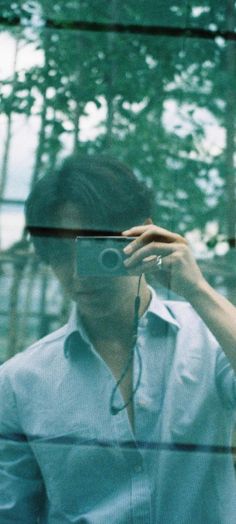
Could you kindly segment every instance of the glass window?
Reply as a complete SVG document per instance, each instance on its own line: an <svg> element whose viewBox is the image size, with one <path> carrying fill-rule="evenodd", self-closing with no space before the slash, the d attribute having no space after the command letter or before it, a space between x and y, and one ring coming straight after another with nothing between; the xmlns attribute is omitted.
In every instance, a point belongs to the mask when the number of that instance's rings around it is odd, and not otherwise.
<svg viewBox="0 0 236 524"><path fill-rule="evenodd" d="M64 0L0 1L1 46L0 81L0 341L0 521L63 523L82 522L143 523L198 524L235 523L234 423L235 409L236 330L235 326L236 284L235 225L236 221L235 142L236 95L235 90L235 3L214 1L158 2Z"/></svg>

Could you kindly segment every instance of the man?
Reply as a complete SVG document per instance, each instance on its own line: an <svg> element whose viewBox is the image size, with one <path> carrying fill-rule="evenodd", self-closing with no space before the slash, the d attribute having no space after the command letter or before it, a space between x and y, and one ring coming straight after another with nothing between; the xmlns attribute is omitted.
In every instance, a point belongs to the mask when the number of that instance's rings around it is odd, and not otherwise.
<svg viewBox="0 0 236 524"><path fill-rule="evenodd" d="M96 156L85 158L69 157L55 173L40 180L29 197L26 206L26 219L37 253L50 265L76 305L67 325L43 339L2 366L0 373L0 522L63 524L69 523L114 524L138 523L163 524L234 524L236 516L235 483L230 447L236 401L235 380L236 359L235 352L236 331L232 326L236 311L228 302L217 295L205 281L184 238L154 225L151 220L151 193L123 164L109 158ZM125 243L122 271L91 274L91 262L88 257L88 272L80 273L81 243L75 237L84 235L94 247L101 236L116 236L115 245L121 246L121 238L131 240ZM154 274L156 279L167 279L173 290L186 298L194 306L182 301L161 301L146 282L144 274ZM99 257L97 248L89 255L96 267ZM200 315L220 342L224 351L202 321Z"/></svg>

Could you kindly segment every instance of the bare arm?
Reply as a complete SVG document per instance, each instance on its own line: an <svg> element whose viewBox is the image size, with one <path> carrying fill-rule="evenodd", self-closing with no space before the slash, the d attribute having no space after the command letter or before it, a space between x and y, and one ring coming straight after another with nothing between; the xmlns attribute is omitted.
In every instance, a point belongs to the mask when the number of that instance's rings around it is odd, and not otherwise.
<svg viewBox="0 0 236 524"><path fill-rule="evenodd" d="M229 301L218 293L203 279L200 286L195 291L189 301L199 315L216 338L227 356L235 372L236 372L236 307L232 305Z"/></svg>
<svg viewBox="0 0 236 524"><path fill-rule="evenodd" d="M127 260L125 263L127 268L131 271L135 270L138 272L154 272L157 279L163 283L163 275L166 283L173 291L182 296L189 301L195 310L216 338L236 373L236 308L229 301L214 290L207 282L203 276L197 264L185 239L179 235L168 231L153 224L147 224L149 225L137 226L123 233L128 236L138 236L130 245L131 250L126 250ZM145 261L150 255L162 256L162 271L156 269L155 261Z"/></svg>

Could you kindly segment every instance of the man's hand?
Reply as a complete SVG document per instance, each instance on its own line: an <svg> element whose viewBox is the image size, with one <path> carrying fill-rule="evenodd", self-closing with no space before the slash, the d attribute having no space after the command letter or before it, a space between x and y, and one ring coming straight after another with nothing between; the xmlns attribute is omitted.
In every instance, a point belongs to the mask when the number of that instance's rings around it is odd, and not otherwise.
<svg viewBox="0 0 236 524"><path fill-rule="evenodd" d="M204 278L193 256L186 240L181 236L153 224L146 224L148 225L137 226L123 232L124 236L136 236L137 238L130 243L124 250L127 257L124 262L125 266L132 274L151 273L163 284L169 287L176 293L188 299L192 296L192 294L204 283ZM159 256L163 257L161 266L156 265Z"/></svg>

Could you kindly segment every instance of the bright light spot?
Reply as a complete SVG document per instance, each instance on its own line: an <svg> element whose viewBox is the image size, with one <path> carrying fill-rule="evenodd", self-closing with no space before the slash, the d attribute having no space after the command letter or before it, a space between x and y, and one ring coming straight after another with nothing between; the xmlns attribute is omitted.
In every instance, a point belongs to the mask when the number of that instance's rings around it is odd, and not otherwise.
<svg viewBox="0 0 236 524"><path fill-rule="evenodd" d="M206 6L205 7L201 6L194 6L196 7L192 7L192 16L194 17L198 17L202 14L210 11L210 7Z"/></svg>
<svg viewBox="0 0 236 524"><path fill-rule="evenodd" d="M42 66L44 61L44 56L42 51L36 49L35 44L26 43L28 44L19 45L19 50L17 58L17 69L18 71L22 70L29 69L32 67Z"/></svg>
<svg viewBox="0 0 236 524"><path fill-rule="evenodd" d="M103 123L106 117L107 111L105 100L100 97L99 100L101 106L98 108L94 102L88 102L85 107L85 111L86 115L80 117L80 137L79 135L81 141L93 140L97 138L101 132L103 128Z"/></svg>
<svg viewBox="0 0 236 524"><path fill-rule="evenodd" d="M207 258L209 255L209 251L205 243L202 238L201 234L201 230L195 229L190 232L186 234L186 238L193 252L194 256L201 258L199 259Z"/></svg>
<svg viewBox="0 0 236 524"><path fill-rule="evenodd" d="M0 79L6 79L13 76L14 70L13 72L15 56L17 42L15 38L5 32L0 35L0 48L5 51L1 53L0 72ZM29 69L32 67L43 65L44 56L42 50L37 50L35 44L31 43L25 43L19 39L17 54L17 60L16 67L17 71L20 71Z"/></svg>
<svg viewBox="0 0 236 524"><path fill-rule="evenodd" d="M207 161L209 157L216 156L222 153L223 149L225 148L226 138L225 128L221 127L213 114L206 109L183 103L180 107L173 98L164 102L163 124L170 133L174 133L184 139L187 135L192 134L195 139L195 143L198 153L195 151L190 152L190 157L194 159L197 158ZM195 126L202 128L205 133L200 137L195 135Z"/></svg>
<svg viewBox="0 0 236 524"><path fill-rule="evenodd" d="M216 255L220 256L224 256L229 250L229 246L227 242L223 241L221 242L220 242L216 245L215 250Z"/></svg>
<svg viewBox="0 0 236 524"><path fill-rule="evenodd" d="M2 49L0 65L0 75L1 79L5 79L11 76L13 72L14 59L15 45L15 39L13 38L9 35L5 33L4 33L0 35L0 48Z"/></svg>
<svg viewBox="0 0 236 524"><path fill-rule="evenodd" d="M8 248L14 243L20 240L23 231L24 225L24 219L23 208L21 209L17 206L13 207L11 206L7 209L0 210L0 215L1 237L1 249L3 250Z"/></svg>
<svg viewBox="0 0 236 524"><path fill-rule="evenodd" d="M37 137L39 126L39 117L31 117L27 119L24 115L14 115L12 126L12 137L10 145L7 182L4 196L7 198L24 199L28 192L30 179L35 159L35 150L37 143ZM0 158L2 163L6 137L6 118L0 117L1 128L0 135Z"/></svg>
<svg viewBox="0 0 236 524"><path fill-rule="evenodd" d="M123 104L124 109L129 110L135 113L139 113L140 112L147 106L148 101L147 97L140 102L134 102L132 103L125 101Z"/></svg>
<svg viewBox="0 0 236 524"><path fill-rule="evenodd" d="M217 222L216 221L212 221L208 223L207 224L205 229L206 233L206 236L209 237L209 238L218 234L219 226Z"/></svg>
<svg viewBox="0 0 236 524"><path fill-rule="evenodd" d="M209 29L212 31L217 31L217 25L213 23L212 23L210 24L209 25Z"/></svg>
<svg viewBox="0 0 236 524"><path fill-rule="evenodd" d="M152 69L156 67L158 62L150 55L146 55L145 60L150 69Z"/></svg>
<svg viewBox="0 0 236 524"><path fill-rule="evenodd" d="M163 117L162 117L164 126L169 132L176 133L179 137L184 137L192 132L192 126L190 120L185 118L183 110L179 108L175 100L171 99L164 102L164 108Z"/></svg>
<svg viewBox="0 0 236 524"><path fill-rule="evenodd" d="M47 90L47 97L48 99L52 99L55 95L56 93L56 89L53 87L49 87Z"/></svg>
<svg viewBox="0 0 236 524"><path fill-rule="evenodd" d="M215 38L215 42L218 46L222 48L225 47L226 43L225 39L219 36Z"/></svg>

